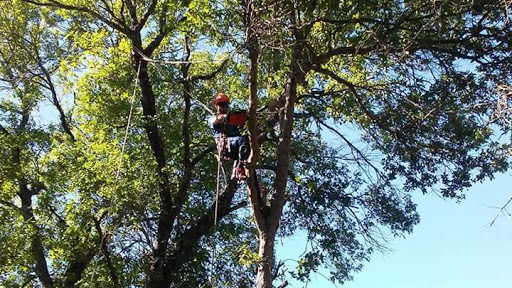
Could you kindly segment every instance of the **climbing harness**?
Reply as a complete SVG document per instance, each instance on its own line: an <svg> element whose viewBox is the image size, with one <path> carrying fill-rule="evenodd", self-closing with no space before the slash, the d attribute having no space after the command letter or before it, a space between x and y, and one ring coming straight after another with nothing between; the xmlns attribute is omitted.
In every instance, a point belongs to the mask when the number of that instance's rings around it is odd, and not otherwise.
<svg viewBox="0 0 512 288"><path fill-rule="evenodd" d="M218 151L219 157L219 159L226 160L229 158L227 157L231 151L228 138L226 135L227 134L222 133L221 137L217 137L215 140L216 142L216 146Z"/></svg>
<svg viewBox="0 0 512 288"><path fill-rule="evenodd" d="M227 126L237 126L237 127L245 125L247 119L247 115L244 111L240 110L227 113L224 123L221 123L221 137L215 137L215 141L217 149L217 159L218 163L217 168L216 195L215 201L214 226L217 227L218 209L218 205L220 186L220 172L222 168L222 160L230 158L228 157L231 153L231 146L229 142L228 135ZM224 172L224 178L227 183L227 180ZM241 159L237 160L241 162Z"/></svg>
<svg viewBox="0 0 512 288"><path fill-rule="evenodd" d="M222 159L229 159L229 155L231 154L231 146L229 142L229 138L230 136L228 132L228 126L237 127L236 129L240 129L238 128L244 126L248 118L246 112L242 110L237 111L228 112L224 121L221 125L221 133L220 137L215 137L216 146L218 151L220 151L220 155Z"/></svg>

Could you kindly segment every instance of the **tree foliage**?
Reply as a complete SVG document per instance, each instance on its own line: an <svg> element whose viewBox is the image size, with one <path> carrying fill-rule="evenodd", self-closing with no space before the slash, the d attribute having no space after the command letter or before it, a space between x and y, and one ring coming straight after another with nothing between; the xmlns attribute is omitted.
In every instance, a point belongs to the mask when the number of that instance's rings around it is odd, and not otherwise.
<svg viewBox="0 0 512 288"><path fill-rule="evenodd" d="M8 287L136 287L270 287L276 278L306 280L321 267L328 267L332 281L343 283L362 267L374 250L385 247L386 235L405 236L420 220L410 193L435 191L445 197L461 199L471 183L493 178L494 174L508 169L509 143L497 136L511 132L505 109L509 101L495 87L510 85L510 7L493 1L288 1L120 0L110 1L48 0L0 1L0 89L0 144L0 218L0 282ZM213 94L224 90L238 107L249 110L248 132L252 144L249 181L241 184L229 177L231 164L226 162L218 180L214 143L205 122ZM273 258L276 237L288 237L305 233L309 245L296 266ZM255 135L265 134L258 145Z"/></svg>

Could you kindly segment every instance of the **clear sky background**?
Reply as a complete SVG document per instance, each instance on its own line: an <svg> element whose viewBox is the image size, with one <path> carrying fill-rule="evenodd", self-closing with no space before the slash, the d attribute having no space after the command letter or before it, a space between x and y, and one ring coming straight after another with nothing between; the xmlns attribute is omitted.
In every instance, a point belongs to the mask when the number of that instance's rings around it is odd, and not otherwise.
<svg viewBox="0 0 512 288"><path fill-rule="evenodd" d="M475 185L467 191L467 198L460 203L433 195L416 194L413 198L418 205L421 221L405 239L399 238L392 239L388 244L390 251L385 253L375 252L361 272L354 274L354 280L341 285L336 286L321 276L313 276L311 282L306 287L321 288L338 287L351 288L512 288L512 217L506 213L500 214L500 209L512 196L512 177L509 173L496 176L495 180ZM277 242L278 257L287 256L293 257L294 251L300 254L302 245L299 239L284 242L284 246ZM289 287L304 287L302 283L290 283ZM497 215L498 217L493 226L489 225ZM507 210L512 213L512 202Z"/></svg>

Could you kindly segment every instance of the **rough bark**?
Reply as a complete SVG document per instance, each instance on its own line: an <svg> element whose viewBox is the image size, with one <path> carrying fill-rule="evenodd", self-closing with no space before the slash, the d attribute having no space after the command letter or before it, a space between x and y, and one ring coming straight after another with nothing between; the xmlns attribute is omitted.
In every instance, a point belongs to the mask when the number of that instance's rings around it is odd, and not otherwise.
<svg viewBox="0 0 512 288"><path fill-rule="evenodd" d="M160 213L157 222L157 234L153 249L153 259L148 273L149 275L148 287L166 287L165 274L165 263L166 253L173 224L176 215L173 211L173 201L171 195L171 186L169 180L168 174L165 169L166 167L166 157L164 148L156 120L157 113L156 106L156 98L148 73L148 69L147 62L142 60L141 56L136 53L134 66L138 74L139 83L141 90L141 102L144 120L144 127L152 152L157 164L157 171L159 187L158 193L160 200ZM140 34L135 39L134 44L138 44L140 38ZM136 48L142 50L140 46Z"/></svg>
<svg viewBox="0 0 512 288"><path fill-rule="evenodd" d="M243 3L245 10L246 40L248 49L250 62L249 79L250 102L248 127L251 143L251 151L248 168L249 170L248 187L250 199L254 217L259 234L259 249L258 253L260 260L258 264L256 280L256 287L261 288L268 287L272 287L273 276L272 274L274 259L274 242L281 212L280 208L273 208L279 210L272 215L267 213L266 201L265 197L261 194L262 189L257 187L258 183L256 178L255 165L259 158L259 144L257 140L257 125L256 114L258 102L257 92L258 78L258 70L259 48L257 24L258 17L252 1L248 1ZM280 143L281 154L286 158L288 154L284 150L289 148L289 142ZM291 114L285 113L285 117L293 114L293 110L294 100L287 104L292 107ZM284 138L288 139L287 134L292 135L287 131L280 132ZM284 196L281 202L276 204L280 206L284 205ZM281 165L288 165L281 158ZM291 127L289 122L286 127Z"/></svg>
<svg viewBox="0 0 512 288"><path fill-rule="evenodd" d="M192 178L193 170L198 161L206 155L206 152L193 158L190 149L190 135L189 124L190 110L192 106L191 98L193 81L211 79L226 67L227 61L224 61L215 72L205 75L190 77L188 72L191 64L186 62L182 67L182 77L184 108L182 130L184 159L183 164L184 173L174 198L170 197L171 188L169 183L161 182L161 189L160 193L162 204L162 210L158 223L157 242L154 251L154 262L149 271L149 281L146 287L169 287L178 272L190 257L196 248L200 237L206 234L213 226L213 218L210 214L212 210L207 211L193 228L176 237L174 241L174 249L168 251L168 244L174 223L188 197L188 192ZM155 136L158 131L156 125L152 130L151 134L147 132L154 155L157 160L161 175L166 182L168 178L164 170L165 164L165 156L161 142L160 136ZM143 81L142 77L147 77L142 68L139 76L141 87L146 82L146 88L142 92L142 98L147 97L146 102L148 114L155 113L154 104L154 95L148 78ZM231 183L226 189L224 196L218 201L225 205L219 208L219 219L228 214L232 197L237 188ZM185 61L189 60L191 52L187 42L186 50L187 54ZM147 67L147 63L143 61L140 68ZM213 150L208 148L205 152ZM146 110L143 103L143 111ZM158 161L159 157L162 161Z"/></svg>
<svg viewBox="0 0 512 288"><path fill-rule="evenodd" d="M82 274L94 257L98 251L97 247L91 247L86 250L82 251L75 255L75 257L70 263L65 273L63 282L62 287L75 287L76 283L81 280ZM118 285L114 287L119 287Z"/></svg>
<svg viewBox="0 0 512 288"><path fill-rule="evenodd" d="M285 202L285 197L291 153L291 142L295 105L297 98L297 88L301 80L303 79L308 68L301 64L304 48L304 32L296 29L295 33L295 41L290 70L289 79L284 92L282 101L284 105L280 113L280 131L277 150L277 162L276 177L274 181L274 193L267 213L261 213L262 219L257 219L260 235L259 251L260 261L258 267L256 284L258 288L271 288L273 279L274 253L274 244L277 231Z"/></svg>
<svg viewBox="0 0 512 288"><path fill-rule="evenodd" d="M43 246L40 232L39 228L36 224L32 208L32 199L31 199L34 194L27 186L26 182L22 181L20 185L18 195L21 200L21 210L23 218L34 230L32 234L28 237L31 237L31 243L30 247L32 256L35 261L35 272L40 281L44 288L54 288L54 282L49 273L47 264L45 256L45 251Z"/></svg>
<svg viewBox="0 0 512 288"><path fill-rule="evenodd" d="M199 239L210 232L214 227L215 219L215 209L217 209L217 222L225 216L232 212L233 210L231 203L237 189L237 179L230 179L228 184L219 196L218 207L214 201L205 214L198 219L192 227L179 235L174 242L175 243L174 248L170 250L169 255L166 261L166 274L169 285L172 283L176 283L176 279L180 277L178 274L185 263L190 260L198 246Z"/></svg>
<svg viewBox="0 0 512 288"><path fill-rule="evenodd" d="M184 174L181 180L177 195L175 197L174 214L178 215L187 199L194 165L191 159L190 138L189 122L191 106L192 106L191 99L192 88L191 87L191 81L182 81L183 89L183 93L184 105L182 129L183 149L183 168ZM182 73L183 79L188 79L191 63L186 63L182 65ZM190 47L187 39L185 47L186 53L185 61L189 61L191 54Z"/></svg>
<svg viewBox="0 0 512 288"><path fill-rule="evenodd" d="M251 149L247 167L249 171L247 180L248 184L249 196L256 220L257 227L259 231L263 231L263 224L264 220L261 214L262 206L265 204L259 192L257 181L255 171L255 167L259 157L259 144L257 138L257 122L256 115L258 103L257 91L258 79L258 65L259 51L258 32L255 27L256 15L252 1L242 2L245 10L246 40L250 63L249 72L249 89L250 93L249 98L249 106L248 129Z"/></svg>
<svg viewBox="0 0 512 288"><path fill-rule="evenodd" d="M29 235L31 244L30 249L35 265L34 269L36 274L44 288L54 288L54 282L49 272L45 254L45 250L42 241L39 227L37 226L33 212L32 205L32 197L38 193L41 188L40 185L36 185L31 189L29 189L28 182L24 176L20 176L19 181L18 193L17 194L21 201L21 213L24 220L34 231ZM27 107L22 112L22 117L19 124L15 129L15 133L20 133L25 130L29 120L31 109ZM19 167L21 164L21 149L17 147L13 149L12 161L13 167Z"/></svg>
<svg viewBox="0 0 512 288"><path fill-rule="evenodd" d="M266 231L260 234L259 239L259 249L258 254L260 258L260 262L258 266L256 281L256 286L259 288L268 287L272 287L273 277L273 272L272 274L274 259L274 250L275 234L270 231Z"/></svg>

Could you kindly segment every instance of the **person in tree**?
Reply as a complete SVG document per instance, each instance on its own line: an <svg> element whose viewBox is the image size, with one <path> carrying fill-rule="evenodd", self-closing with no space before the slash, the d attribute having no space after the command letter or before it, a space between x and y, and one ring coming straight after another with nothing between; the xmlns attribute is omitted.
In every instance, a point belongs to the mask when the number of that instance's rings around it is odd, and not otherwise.
<svg viewBox="0 0 512 288"><path fill-rule="evenodd" d="M208 123L212 129L219 154L220 154L221 158L236 160L235 164L234 173L236 178L240 180L247 178L245 170L244 163L248 158L250 150L249 143L247 136L242 136L241 131L246 121L247 117L246 113L242 112L228 113L230 101L229 97L224 92L218 92L215 97L213 103L216 109L216 114L209 118Z"/></svg>

